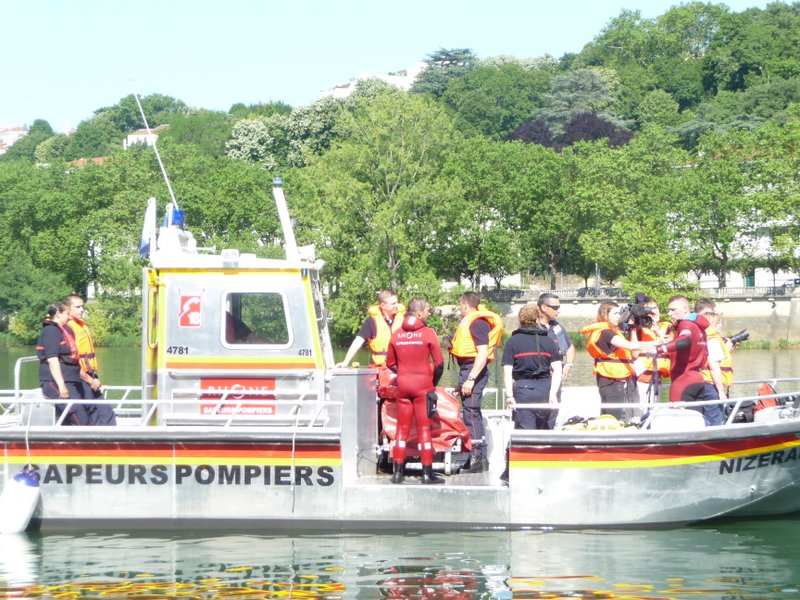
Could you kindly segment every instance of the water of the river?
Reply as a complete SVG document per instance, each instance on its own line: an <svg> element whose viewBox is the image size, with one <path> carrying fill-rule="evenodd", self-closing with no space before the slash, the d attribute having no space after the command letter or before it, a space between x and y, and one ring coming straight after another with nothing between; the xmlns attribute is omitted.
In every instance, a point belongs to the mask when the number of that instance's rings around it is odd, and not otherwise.
<svg viewBox="0 0 800 600"><path fill-rule="evenodd" d="M8 598L280 598L589 598L652 599L656 598L787 599L800 597L800 523L788 518L649 531L592 531L572 532L540 531L452 533L352 534L291 536L254 532L250 535L210 535L200 531L180 534L0 536L0 596Z"/></svg>
<svg viewBox="0 0 800 600"><path fill-rule="evenodd" d="M0 536L0 598L299 598L649 598L782 599L800 598L800 520L785 518L724 522L669 530L556 532L552 531L417 533L394 535L376 533L288 536L255 531L250 535L221 535L209 532L106 534ZM735 354L737 380L794 376L800 372L800 352L751 350ZM139 384L139 350L134 348L100 349L102 372L107 383ZM31 349L0 349L0 390L12 387L13 364L18 357L31 354ZM574 375L573 384L591 384L589 360L581 354ZM24 387L37 386L35 364L25 368Z"/></svg>

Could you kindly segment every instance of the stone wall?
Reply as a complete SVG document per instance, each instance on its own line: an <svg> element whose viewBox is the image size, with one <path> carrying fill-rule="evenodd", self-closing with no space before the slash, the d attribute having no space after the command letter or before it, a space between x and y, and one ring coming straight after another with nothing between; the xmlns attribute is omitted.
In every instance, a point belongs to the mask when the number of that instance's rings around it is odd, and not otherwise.
<svg viewBox="0 0 800 600"><path fill-rule="evenodd" d="M746 328L750 333L752 340L800 340L800 297L764 298L731 298L717 301L718 310L722 313L721 332L727 336ZM597 308L605 299L573 300L561 298L560 321L569 332L577 332L583 327L596 321ZM518 326L517 313L526 302L513 301L509 302L494 302L504 316L507 331L511 331ZM666 319L666 313L661 316Z"/></svg>

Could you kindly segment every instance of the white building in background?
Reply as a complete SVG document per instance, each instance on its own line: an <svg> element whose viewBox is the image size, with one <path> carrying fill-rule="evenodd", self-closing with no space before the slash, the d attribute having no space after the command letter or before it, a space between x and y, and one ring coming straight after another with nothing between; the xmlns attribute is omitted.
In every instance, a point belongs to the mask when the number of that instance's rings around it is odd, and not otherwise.
<svg viewBox="0 0 800 600"><path fill-rule="evenodd" d="M123 149L126 150L134 144L143 144L147 146L153 146L157 143L158 136L157 132L165 130L169 127L167 124L162 124L149 131L146 129L140 129L128 135L123 141Z"/></svg>
<svg viewBox="0 0 800 600"><path fill-rule="evenodd" d="M394 86L404 91L408 91L413 84L417 76L427 67L427 63L423 62L419 62L412 66L395 73L384 75L376 75L369 71L365 71L344 83L338 84L331 88L320 92L319 98L331 97L338 99L347 97L354 92L357 82L372 79L377 79Z"/></svg>
<svg viewBox="0 0 800 600"><path fill-rule="evenodd" d="M15 142L26 135L27 135L27 129L20 127L8 127L0 126L0 154L4 154Z"/></svg>

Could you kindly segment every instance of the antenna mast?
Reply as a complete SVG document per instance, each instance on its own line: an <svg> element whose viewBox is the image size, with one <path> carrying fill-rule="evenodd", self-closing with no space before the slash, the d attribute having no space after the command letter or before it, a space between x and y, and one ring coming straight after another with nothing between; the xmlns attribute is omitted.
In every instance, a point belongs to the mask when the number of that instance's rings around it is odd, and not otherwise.
<svg viewBox="0 0 800 600"><path fill-rule="evenodd" d="M179 207L170 182L158 150L156 141L154 138L153 146L157 160L168 190L172 203L177 210ZM133 95L137 104L149 137L153 134L150 128L142 106L137 93L133 86L133 82L131 80L131 86L133 91Z"/></svg>

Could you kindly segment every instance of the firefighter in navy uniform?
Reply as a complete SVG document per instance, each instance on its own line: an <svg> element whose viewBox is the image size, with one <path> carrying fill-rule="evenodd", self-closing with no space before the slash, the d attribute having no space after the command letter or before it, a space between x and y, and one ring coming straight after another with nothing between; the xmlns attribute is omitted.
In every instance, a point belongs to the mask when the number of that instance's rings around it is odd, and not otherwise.
<svg viewBox="0 0 800 600"><path fill-rule="evenodd" d="M62 302L47 306L47 317L43 320L42 329L37 340L36 351L40 364L39 375L42 392L45 398L75 401L82 399L81 372L77 346L71 332L66 327L69 316L68 310ZM72 403L66 416L63 421L63 425L76 425L83 426L90 425L89 417L82 403ZM57 418L60 418L69 403L64 402L55 404Z"/></svg>
<svg viewBox="0 0 800 600"><path fill-rule="evenodd" d="M523 307L519 314L520 328L514 331L504 346L502 360L507 405L513 410L513 418L516 429L553 429L558 411L558 392L560 388L562 369L561 352L547 330L538 326L540 314L537 305L531 304ZM523 409L519 405L530 404L549 404L552 408Z"/></svg>

